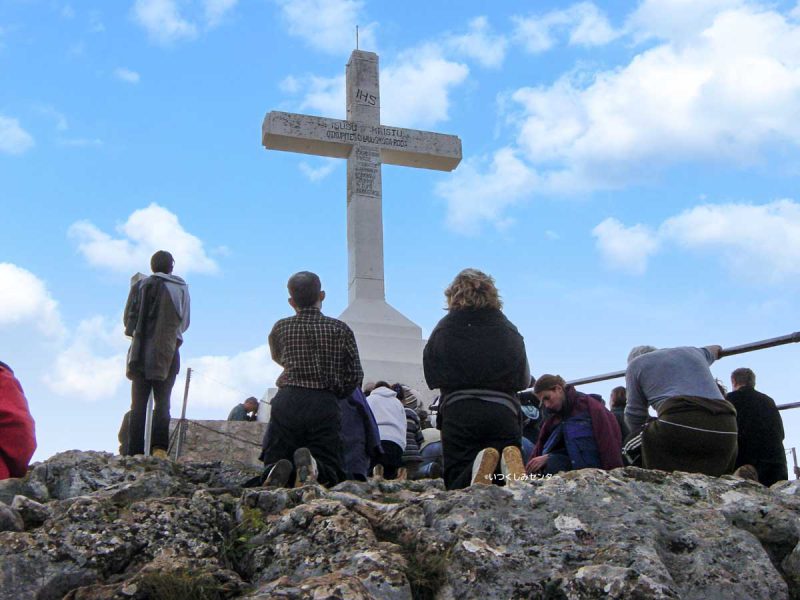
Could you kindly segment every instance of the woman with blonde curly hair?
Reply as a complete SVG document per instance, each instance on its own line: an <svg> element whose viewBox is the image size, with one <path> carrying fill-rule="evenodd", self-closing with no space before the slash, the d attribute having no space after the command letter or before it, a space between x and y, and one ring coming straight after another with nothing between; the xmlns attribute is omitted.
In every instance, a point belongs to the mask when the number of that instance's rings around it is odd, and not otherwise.
<svg viewBox="0 0 800 600"><path fill-rule="evenodd" d="M474 483L485 484L524 477L524 468L520 452L522 434L520 404L515 393L528 386L530 375L523 337L502 312L502 302L492 277L471 267L460 272L445 291L448 313L433 330L424 351L423 362L426 380L431 389L440 389L442 398L436 425L441 429L444 464L444 480L447 489L460 489Z"/></svg>

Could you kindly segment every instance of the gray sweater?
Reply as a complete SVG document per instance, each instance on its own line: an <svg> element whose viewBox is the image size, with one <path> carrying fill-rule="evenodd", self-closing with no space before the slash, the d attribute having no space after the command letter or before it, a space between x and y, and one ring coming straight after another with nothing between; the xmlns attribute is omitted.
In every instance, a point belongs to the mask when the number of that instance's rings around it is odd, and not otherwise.
<svg viewBox="0 0 800 600"><path fill-rule="evenodd" d="M629 363L626 372L627 404L625 410L625 419L632 433L639 431L648 418L648 406L653 406L657 411L660 404L666 399L677 396L693 396L707 399L725 401L708 366L715 362L711 353L707 348L685 347L661 349L639 356Z"/></svg>

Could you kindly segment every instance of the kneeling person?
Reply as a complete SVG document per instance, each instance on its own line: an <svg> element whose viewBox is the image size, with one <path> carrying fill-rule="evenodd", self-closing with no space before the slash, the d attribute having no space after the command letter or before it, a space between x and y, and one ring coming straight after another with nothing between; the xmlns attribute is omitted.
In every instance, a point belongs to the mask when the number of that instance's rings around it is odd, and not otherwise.
<svg viewBox="0 0 800 600"><path fill-rule="evenodd" d="M298 272L288 280L289 304L295 309L296 315L278 321L268 336L272 359L284 368L276 383L279 389L272 401L270 420L263 444L262 459L266 466L266 485L285 485L294 475L298 485L318 480L322 485L331 486L343 479L340 436L341 422L340 398L348 397L361 382L363 374L353 331L343 322L323 315L320 308L325 296L318 275L308 272Z"/></svg>
<svg viewBox="0 0 800 600"><path fill-rule="evenodd" d="M554 474L559 472L585 468L613 469L622 466L620 429L615 417L606 407L587 395L577 391L572 385L567 385L561 376L547 374L540 377L536 382L534 391L541 404L550 411L551 415L542 425L532 459L528 462L527 471L533 474Z"/></svg>
<svg viewBox="0 0 800 600"><path fill-rule="evenodd" d="M642 464L646 468L674 471L695 472L715 476L733 472L737 455L737 428L736 411L732 404L723 398L709 367L720 356L721 346L714 345L702 348L684 347L657 349L651 346L637 346L629 353L626 374L627 401L625 418L632 434L641 432ZM648 405L656 408L658 419L648 420Z"/></svg>

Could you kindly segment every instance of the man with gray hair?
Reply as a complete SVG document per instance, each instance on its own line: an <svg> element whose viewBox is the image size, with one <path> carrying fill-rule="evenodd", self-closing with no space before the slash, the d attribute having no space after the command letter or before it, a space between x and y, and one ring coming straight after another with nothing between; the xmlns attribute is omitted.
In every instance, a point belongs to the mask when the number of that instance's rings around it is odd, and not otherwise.
<svg viewBox="0 0 800 600"><path fill-rule="evenodd" d="M788 472L785 452L783 447L784 431L781 417L773 399L755 389L756 379L755 373L750 368L737 368L730 374L733 391L727 394L727 400L736 408L738 428L738 451L736 466L751 465L756 469L759 481L766 486L770 486L776 482L788 479Z"/></svg>
<svg viewBox="0 0 800 600"><path fill-rule="evenodd" d="M684 347L657 349L651 346L637 346L629 353L626 374L627 401L625 419L632 433L641 432L642 463L644 467L669 471L697 472L717 476L733 472L737 451L736 409L721 395L709 367L720 356L721 346L713 345L702 348ZM648 419L648 409L651 405L659 416L655 419Z"/></svg>

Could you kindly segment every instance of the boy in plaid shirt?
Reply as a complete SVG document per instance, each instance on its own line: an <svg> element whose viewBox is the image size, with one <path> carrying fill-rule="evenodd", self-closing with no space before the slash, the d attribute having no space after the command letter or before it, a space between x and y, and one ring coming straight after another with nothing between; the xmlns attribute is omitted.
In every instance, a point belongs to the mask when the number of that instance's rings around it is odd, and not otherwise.
<svg viewBox="0 0 800 600"><path fill-rule="evenodd" d="M288 281L289 303L295 310L296 315L277 321L268 337L273 360L284 368L276 383L279 390L272 402L270 421L263 443L262 461L267 465L265 485L282 486L294 477L297 486L317 480L325 486L336 485L343 477L340 449L340 408L338 399L349 396L362 381L363 375L354 334L344 322L323 315L320 309L325 296L319 277L314 273L303 271L293 275Z"/></svg>

